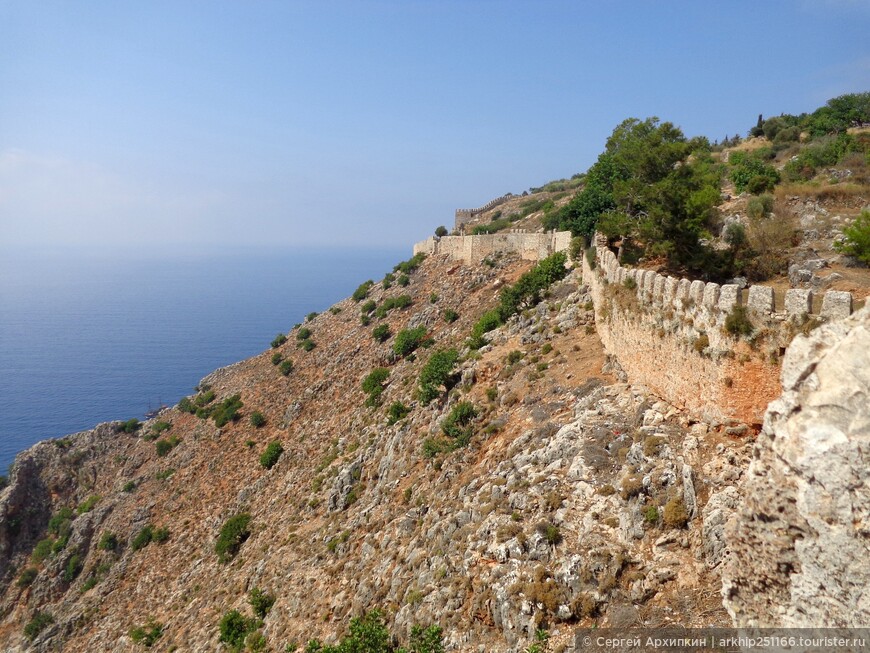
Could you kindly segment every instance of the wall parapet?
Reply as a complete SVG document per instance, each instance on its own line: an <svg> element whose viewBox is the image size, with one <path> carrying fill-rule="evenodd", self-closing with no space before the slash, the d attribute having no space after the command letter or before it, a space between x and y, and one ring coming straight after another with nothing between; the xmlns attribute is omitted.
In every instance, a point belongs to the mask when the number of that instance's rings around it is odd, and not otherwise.
<svg viewBox="0 0 870 653"><path fill-rule="evenodd" d="M670 402L704 418L716 421L738 420L749 423L760 423L768 403L780 394L779 359L795 333L820 321L848 317L854 307L851 293L828 290L815 312L812 290L790 289L782 293L769 286L755 285L745 289L733 284L721 284L665 276L649 270L623 267L601 237L596 237L594 248L594 268L584 256L583 276L591 291L596 315L596 328L607 352L618 360L632 382L644 385ZM748 335L732 334L726 327L726 321L737 306L743 306L753 332Z"/></svg>
<svg viewBox="0 0 870 653"><path fill-rule="evenodd" d="M571 235L570 231L532 232L513 230L491 234L431 237L414 245L412 253L439 254L444 254L455 260L461 260L467 263L478 262L497 252L509 252L516 253L525 260L539 260L560 251L565 251L570 247Z"/></svg>
<svg viewBox="0 0 870 653"><path fill-rule="evenodd" d="M492 200L481 207L472 209L457 209L455 212L455 228L458 229L479 214L489 210L505 202L514 197L513 193L506 193L506 194Z"/></svg>

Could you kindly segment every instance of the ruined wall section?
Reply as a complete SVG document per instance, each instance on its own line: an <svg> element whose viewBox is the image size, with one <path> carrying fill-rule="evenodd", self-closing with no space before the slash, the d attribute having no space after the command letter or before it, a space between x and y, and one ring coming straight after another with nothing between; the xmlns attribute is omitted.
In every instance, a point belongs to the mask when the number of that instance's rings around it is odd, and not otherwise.
<svg viewBox="0 0 870 653"><path fill-rule="evenodd" d="M455 228L458 230L463 225L471 221L478 215L495 207L504 203L515 196L511 193L508 193L492 200L483 206L475 209L457 209L455 212Z"/></svg>
<svg viewBox="0 0 870 653"><path fill-rule="evenodd" d="M780 394L779 360L795 333L817 322L848 317L853 309L850 293L829 290L824 296L820 316L812 315L812 291L796 289L786 291L783 301L784 310L777 312L774 289L755 285L743 292L737 285L722 285L663 276L652 271L622 267L600 237L593 250L595 267L584 257L583 276L591 291L595 308L597 330L607 352L616 358L632 382L644 385L666 400L708 420L726 422L731 420L760 425L768 403ZM754 331L748 336L733 335L725 329L725 321L734 308L743 304Z"/></svg>
<svg viewBox="0 0 870 653"><path fill-rule="evenodd" d="M517 230L492 234L457 236L431 237L414 245L413 253L438 254L446 255L455 260L461 260L467 263L478 262L498 252L510 252L515 253L525 260L540 260L554 253L567 250L571 240L570 232L531 233Z"/></svg>

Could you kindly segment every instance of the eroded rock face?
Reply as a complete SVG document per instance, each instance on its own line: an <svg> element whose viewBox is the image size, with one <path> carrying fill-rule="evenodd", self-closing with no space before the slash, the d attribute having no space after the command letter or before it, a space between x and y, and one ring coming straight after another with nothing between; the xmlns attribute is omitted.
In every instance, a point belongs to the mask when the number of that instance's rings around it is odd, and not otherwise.
<svg viewBox="0 0 870 653"><path fill-rule="evenodd" d="M848 319L819 327L808 336L799 336L786 353L782 370L783 396L770 404L743 488L744 505L725 530L731 554L723 575L724 603L737 626L819 627L824 626L856 627L870 624L870 387L870 307L866 307Z"/></svg>

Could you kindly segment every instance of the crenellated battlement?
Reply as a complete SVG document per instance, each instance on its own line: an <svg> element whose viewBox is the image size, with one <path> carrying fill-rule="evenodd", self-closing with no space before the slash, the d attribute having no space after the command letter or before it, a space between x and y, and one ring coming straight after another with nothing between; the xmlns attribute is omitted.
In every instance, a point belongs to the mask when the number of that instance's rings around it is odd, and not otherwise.
<svg viewBox="0 0 870 653"><path fill-rule="evenodd" d="M513 230L490 234L431 237L414 245L412 253L443 254L451 258L469 263L478 262L497 252L512 252L527 260L540 260L556 252L568 250L571 239L571 233L567 231L561 232L529 232L522 230Z"/></svg>
<svg viewBox="0 0 870 653"><path fill-rule="evenodd" d="M745 289L733 284L719 284L662 275L655 272L621 266L603 238L597 237L594 251L594 265L584 256L583 277L592 294L598 333L608 353L616 358L632 382L644 385L667 400L705 418L724 421L733 419L748 423L760 423L768 403L780 394L779 359L795 335L823 321L848 317L853 311L852 293L829 290L818 300L810 290L790 289L783 292L758 284ZM734 311L737 306L745 307L745 311Z"/></svg>
<svg viewBox="0 0 870 653"><path fill-rule="evenodd" d="M500 197L493 199L482 207L471 209L457 209L455 212L455 228L458 230L463 225L470 221L479 214L489 210L515 197L512 193L508 193Z"/></svg>

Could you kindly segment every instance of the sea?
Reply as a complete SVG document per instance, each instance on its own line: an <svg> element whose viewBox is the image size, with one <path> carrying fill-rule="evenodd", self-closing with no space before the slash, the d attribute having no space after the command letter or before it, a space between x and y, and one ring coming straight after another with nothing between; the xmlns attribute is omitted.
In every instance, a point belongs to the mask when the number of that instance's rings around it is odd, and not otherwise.
<svg viewBox="0 0 870 653"><path fill-rule="evenodd" d="M5 475L16 454L39 441L82 431L109 420L144 419L147 412L191 394L201 378L215 369L263 352L278 332L287 332L310 312L320 312L349 295L366 279L379 279L399 261L411 257L408 248L289 248L182 251L153 253L129 248L114 250L0 251L0 475Z"/></svg>

